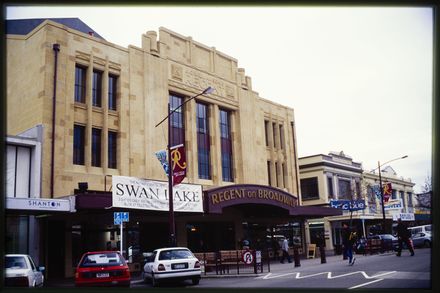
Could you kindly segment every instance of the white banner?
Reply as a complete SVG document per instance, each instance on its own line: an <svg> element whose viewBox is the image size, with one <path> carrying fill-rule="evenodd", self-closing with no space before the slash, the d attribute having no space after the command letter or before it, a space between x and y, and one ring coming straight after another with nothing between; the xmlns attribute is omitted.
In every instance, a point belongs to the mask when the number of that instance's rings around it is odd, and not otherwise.
<svg viewBox="0 0 440 293"><path fill-rule="evenodd" d="M402 199L398 199L392 200L390 199L384 206L385 210L399 210L403 208L403 204Z"/></svg>
<svg viewBox="0 0 440 293"><path fill-rule="evenodd" d="M169 211L168 192L168 182L140 179L140 178L121 176L112 176L112 206L115 207L150 210ZM180 184L173 187L174 198L173 203L173 210L177 212L203 212L203 197L201 185L189 184Z"/></svg>

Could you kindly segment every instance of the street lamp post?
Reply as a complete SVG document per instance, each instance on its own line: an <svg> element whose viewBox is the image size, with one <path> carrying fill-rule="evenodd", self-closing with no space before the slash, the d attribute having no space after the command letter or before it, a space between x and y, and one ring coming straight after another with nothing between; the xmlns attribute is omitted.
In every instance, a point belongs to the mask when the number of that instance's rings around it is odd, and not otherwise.
<svg viewBox="0 0 440 293"><path fill-rule="evenodd" d="M184 105L190 101L201 95L208 94L212 93L215 89L211 87L208 87L200 93L190 98L185 101L179 106L172 110L169 102L168 105L168 115L158 123L155 127L157 127L161 124L166 120L168 120L168 189L169 211L169 246L176 246L175 227L175 222L173 204L173 170L171 154L172 133L170 119L171 115Z"/></svg>
<svg viewBox="0 0 440 293"><path fill-rule="evenodd" d="M385 166L384 165L396 160L403 159L408 157L406 154L405 156L393 159L382 164L381 165L379 160L378 163L378 169L377 167L379 174L379 186L381 199L382 209L382 217L383 215L382 222L382 233L385 234L386 218L385 214L384 199L383 189L382 185L381 170L381 166Z"/></svg>

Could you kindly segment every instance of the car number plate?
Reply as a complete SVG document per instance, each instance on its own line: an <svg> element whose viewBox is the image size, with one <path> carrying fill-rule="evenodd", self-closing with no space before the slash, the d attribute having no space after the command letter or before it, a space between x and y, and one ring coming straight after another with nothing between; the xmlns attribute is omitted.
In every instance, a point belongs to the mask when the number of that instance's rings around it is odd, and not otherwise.
<svg viewBox="0 0 440 293"><path fill-rule="evenodd" d="M186 263L179 263L177 264L173 264L172 267L174 269L184 269L188 267L188 264Z"/></svg>
<svg viewBox="0 0 440 293"><path fill-rule="evenodd" d="M105 278L109 277L109 273L97 273L96 276L98 278Z"/></svg>

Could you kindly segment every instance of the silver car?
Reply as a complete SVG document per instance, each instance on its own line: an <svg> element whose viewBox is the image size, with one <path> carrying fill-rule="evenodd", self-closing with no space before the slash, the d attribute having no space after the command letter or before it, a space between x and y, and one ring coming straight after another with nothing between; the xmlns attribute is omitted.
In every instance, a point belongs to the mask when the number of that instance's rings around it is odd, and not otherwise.
<svg viewBox="0 0 440 293"><path fill-rule="evenodd" d="M172 247L170 248L166 248L156 249L151 255L146 258L146 262L144 266L142 274L145 281L151 281L153 287L157 287L158 283L167 280L192 280L192 285L198 285L201 277L201 270L199 261L188 248L182 247Z"/></svg>
<svg viewBox="0 0 440 293"><path fill-rule="evenodd" d="M6 254L5 257L5 286L34 287L44 286L44 277L43 273L45 269L44 267L36 267L34 262L30 256L26 254Z"/></svg>
<svg viewBox="0 0 440 293"><path fill-rule="evenodd" d="M413 234L411 238L413 242L413 246L416 247L431 247L431 233L425 232L419 232L421 233L417 233Z"/></svg>

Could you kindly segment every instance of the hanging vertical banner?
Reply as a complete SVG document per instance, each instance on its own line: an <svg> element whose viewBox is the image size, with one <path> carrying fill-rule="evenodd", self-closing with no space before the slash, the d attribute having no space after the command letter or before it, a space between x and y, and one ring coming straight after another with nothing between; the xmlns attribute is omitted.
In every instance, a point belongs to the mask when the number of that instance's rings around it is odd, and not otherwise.
<svg viewBox="0 0 440 293"><path fill-rule="evenodd" d="M185 149L183 144L181 144L171 148L171 156L173 175L173 186L177 185L182 182L182 181L186 176L186 171L187 165L186 160Z"/></svg>
<svg viewBox="0 0 440 293"><path fill-rule="evenodd" d="M155 154L157 158L161 164L164 170L166 175L168 176L169 172L168 171L167 151L166 150L162 150L155 153Z"/></svg>
<svg viewBox="0 0 440 293"><path fill-rule="evenodd" d="M383 191L384 201L386 204L389 200L392 194L392 188L391 183L387 183L383 185Z"/></svg>

